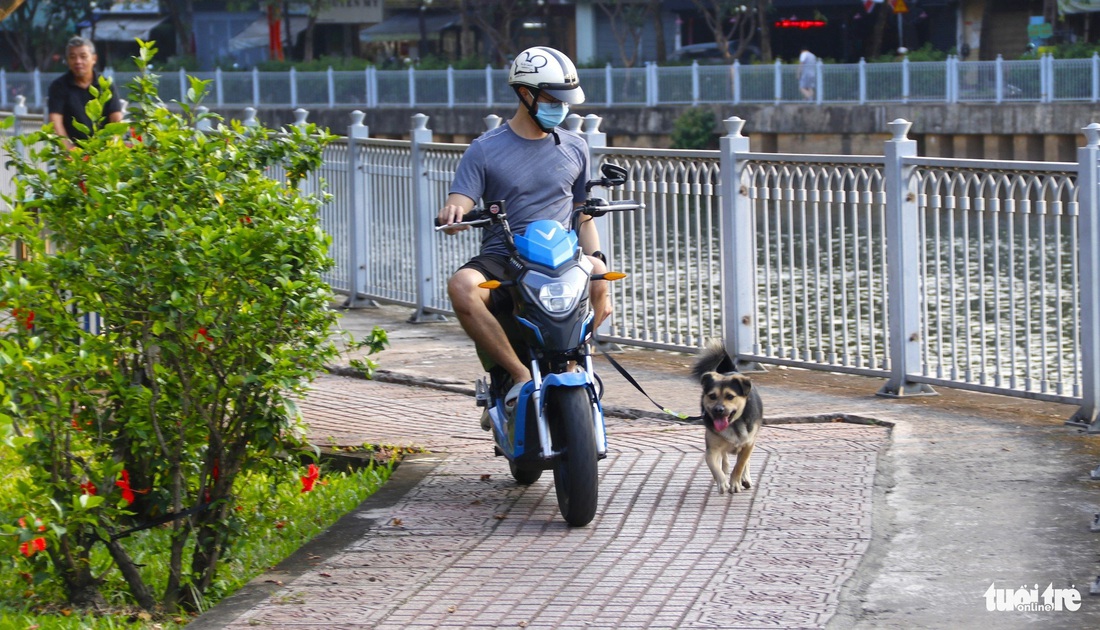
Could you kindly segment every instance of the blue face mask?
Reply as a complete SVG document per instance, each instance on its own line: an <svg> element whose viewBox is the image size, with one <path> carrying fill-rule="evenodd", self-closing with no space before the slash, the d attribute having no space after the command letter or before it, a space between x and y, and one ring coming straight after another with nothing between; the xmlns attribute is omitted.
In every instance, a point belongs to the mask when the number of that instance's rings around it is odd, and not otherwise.
<svg viewBox="0 0 1100 630"><path fill-rule="evenodd" d="M544 129L551 129L559 125L564 121L568 114L568 105L563 102L552 103L544 102L539 102L537 107L536 118L540 126Z"/></svg>

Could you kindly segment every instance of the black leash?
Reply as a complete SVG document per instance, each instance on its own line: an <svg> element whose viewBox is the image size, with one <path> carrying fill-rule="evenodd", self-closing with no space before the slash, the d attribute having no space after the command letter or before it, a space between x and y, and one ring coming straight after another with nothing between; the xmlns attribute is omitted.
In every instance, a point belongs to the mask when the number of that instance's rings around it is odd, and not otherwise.
<svg viewBox="0 0 1100 630"><path fill-rule="evenodd" d="M170 522L182 519L206 510L212 503L199 501L201 502L181 512L168 513L150 520L137 526L110 535L110 541L113 542L137 532Z"/></svg>
<svg viewBox="0 0 1100 630"><path fill-rule="evenodd" d="M660 410L669 415L685 421L696 421L702 419L702 416L689 416L686 414L674 411L657 403L644 389L630 373L605 350L597 345L598 349L618 372L643 395Z"/></svg>

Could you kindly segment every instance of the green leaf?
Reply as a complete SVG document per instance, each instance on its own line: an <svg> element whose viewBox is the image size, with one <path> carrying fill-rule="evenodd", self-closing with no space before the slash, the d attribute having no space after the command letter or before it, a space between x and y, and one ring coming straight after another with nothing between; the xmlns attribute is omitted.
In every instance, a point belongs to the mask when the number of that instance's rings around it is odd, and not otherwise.
<svg viewBox="0 0 1100 630"><path fill-rule="evenodd" d="M74 501L74 509L92 509L104 503L105 501L104 497L85 493L78 496Z"/></svg>

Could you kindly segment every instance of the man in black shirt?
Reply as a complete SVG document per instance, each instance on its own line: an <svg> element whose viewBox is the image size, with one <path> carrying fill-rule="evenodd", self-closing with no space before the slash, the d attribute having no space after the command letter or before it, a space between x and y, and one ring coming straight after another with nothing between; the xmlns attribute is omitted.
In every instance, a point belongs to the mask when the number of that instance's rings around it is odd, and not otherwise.
<svg viewBox="0 0 1100 630"><path fill-rule="evenodd" d="M95 71L97 58L93 41L80 37L72 37L66 46L66 59L69 70L50 84L48 95L49 120L57 134L69 139L70 148L73 140L82 140L89 136L73 125L74 121L80 122L91 131L93 127L93 122L86 113L86 105L93 97L89 89L93 84L99 89L99 75ZM103 112L108 122L117 122L122 120L121 102L112 89L112 94ZM104 120L94 121L97 126L102 126Z"/></svg>

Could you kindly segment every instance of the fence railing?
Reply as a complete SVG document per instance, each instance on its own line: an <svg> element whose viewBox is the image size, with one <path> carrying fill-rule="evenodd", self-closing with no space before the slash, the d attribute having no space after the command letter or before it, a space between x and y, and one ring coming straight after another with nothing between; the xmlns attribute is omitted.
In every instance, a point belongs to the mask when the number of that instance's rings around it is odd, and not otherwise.
<svg viewBox="0 0 1100 630"><path fill-rule="evenodd" d="M836 64L819 64L814 102L839 104L932 102L947 103L977 102L982 103L1079 101L1100 102L1100 54L1086 59L1056 59L1049 56L1027 60L961 61L952 55L946 61ZM175 72L161 75L159 93L165 101L186 101L190 76L211 82L207 103L215 106L352 107L488 107L515 102L505 70L489 67L479 70L416 70L381 70L370 66L362 71L275 72L249 71ZM653 62L637 68L604 67L578 70L589 103L600 105L674 105L712 103L769 103L804 102L798 87L797 65L776 62L771 64L661 66ZM21 96L27 106L38 110L44 106L49 84L58 73L11 73L0 69L0 107L12 107ZM114 78L124 99L134 73L108 70L104 73Z"/></svg>
<svg viewBox="0 0 1100 630"><path fill-rule="evenodd" d="M893 121L882 156L807 155L754 153L742 131L744 120L729 118L719 151L691 151L607 147L598 116L571 116L565 124L588 142L593 173L607 160L627 168L628 184L604 194L614 199L635 198L645 203L644 211L603 216L596 223L613 269L627 272L628 278L610 285L614 311L598 332L600 339L630 345L693 352L709 338L722 337L740 366L784 365L886 378L881 395L900 396L927 393L936 385L1080 405L1072 421L1097 433L1097 396L1100 384L1100 123L1087 126L1076 163L965 160L919 157L906 120ZM466 145L433 142L426 115L413 116L410 140L373 139L356 111L345 139L328 147L310 186L327 185L333 199L321 209L323 226L333 238L331 253L337 264L325 279L355 307L383 301L411 307L418 322L453 314L445 289L448 276L478 250L478 235L472 230L448 237L432 226ZM488 116L486 127L501 125L501 118Z"/></svg>

